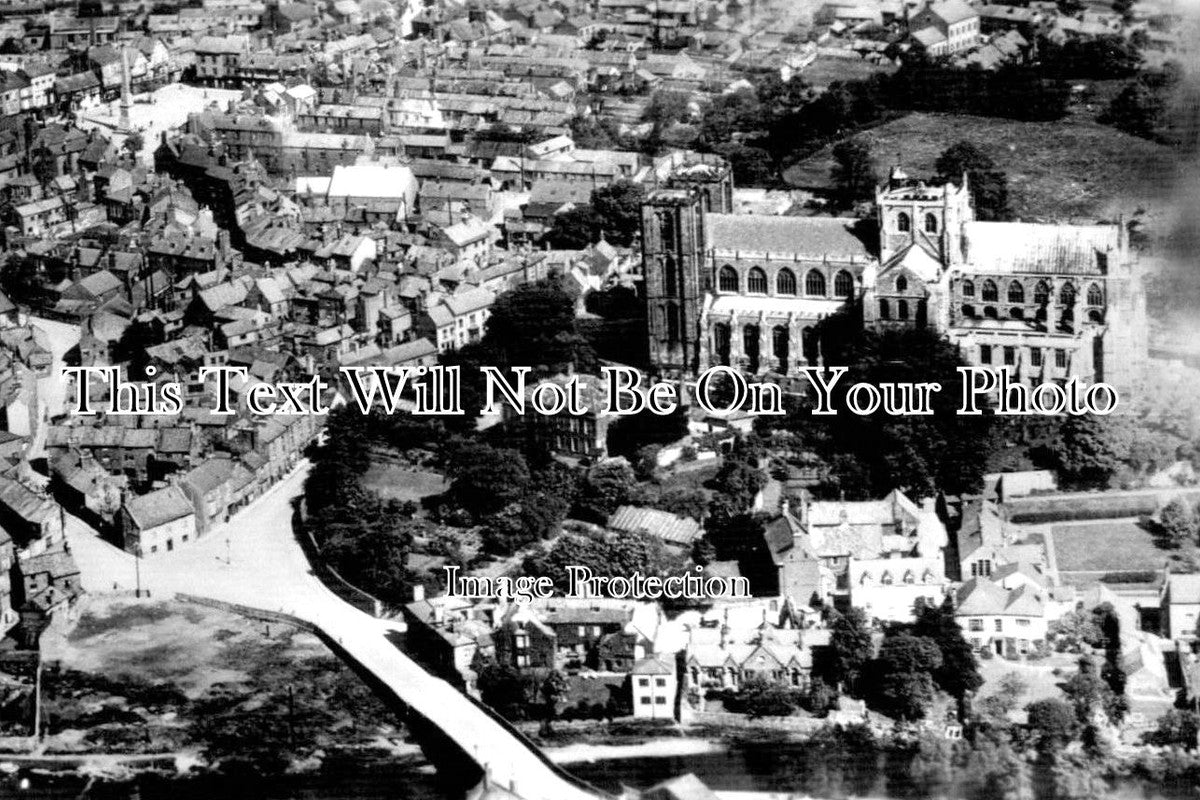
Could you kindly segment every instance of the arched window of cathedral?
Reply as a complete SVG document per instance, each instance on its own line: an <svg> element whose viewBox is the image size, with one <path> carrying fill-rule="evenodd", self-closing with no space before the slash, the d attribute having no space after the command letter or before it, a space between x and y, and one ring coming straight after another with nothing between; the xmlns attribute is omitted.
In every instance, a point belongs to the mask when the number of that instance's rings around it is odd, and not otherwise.
<svg viewBox="0 0 1200 800"><path fill-rule="evenodd" d="M718 287L721 292L738 292L740 288L740 283L737 271L731 265L725 265L719 270L718 281Z"/></svg>
<svg viewBox="0 0 1200 800"><path fill-rule="evenodd" d="M880 319L887 320L891 318L889 301L886 299L881 299L879 302L879 315Z"/></svg>
<svg viewBox="0 0 1200 800"><path fill-rule="evenodd" d="M766 294L768 284L765 272L760 267L752 267L748 273L747 286L747 292L753 294Z"/></svg>
<svg viewBox="0 0 1200 800"><path fill-rule="evenodd" d="M1071 282L1066 282L1060 290L1059 299L1059 303L1066 306L1070 306L1074 304L1075 300L1076 292L1075 288Z"/></svg>
<svg viewBox="0 0 1200 800"><path fill-rule="evenodd" d="M903 293L907 291L908 287L908 280L902 275L896 278L895 285L896 291L899 293Z"/></svg>
<svg viewBox="0 0 1200 800"><path fill-rule="evenodd" d="M850 273L844 270L840 270L835 276L834 283L834 295L838 298L848 298L852 296L854 287L854 280Z"/></svg>
<svg viewBox="0 0 1200 800"><path fill-rule="evenodd" d="M1098 309L1093 309L1088 312L1088 319L1094 323L1103 323L1103 312Z"/></svg>
<svg viewBox="0 0 1200 800"><path fill-rule="evenodd" d="M899 300L897 303L897 318L900 320L909 320L909 308L907 300Z"/></svg>
<svg viewBox="0 0 1200 800"><path fill-rule="evenodd" d="M1013 307L1010 311L1010 316L1014 319L1018 320L1023 319L1023 309L1019 307Z"/></svg>
<svg viewBox="0 0 1200 800"><path fill-rule="evenodd" d="M962 314L964 318L973 319L975 316L975 309L973 305L966 304L962 306Z"/></svg>
<svg viewBox="0 0 1200 800"><path fill-rule="evenodd" d="M1025 303L1025 291L1023 285L1018 281L1013 280L1009 285L1007 293L1008 302L1013 303Z"/></svg>
<svg viewBox="0 0 1200 800"><path fill-rule="evenodd" d="M975 297L975 286L973 281L969 280L964 280L962 284L962 293L963 297Z"/></svg>
<svg viewBox="0 0 1200 800"><path fill-rule="evenodd" d="M663 289L665 296L675 296L677 284L677 272L675 259L671 256L667 256L664 260L664 267L663 278L664 284Z"/></svg>
<svg viewBox="0 0 1200 800"><path fill-rule="evenodd" d="M1103 294L1100 288L1097 284L1093 283L1089 287L1087 291L1087 304L1091 306L1099 306L1104 304Z"/></svg>
<svg viewBox="0 0 1200 800"><path fill-rule="evenodd" d="M805 279L805 291L806 295L815 296L826 296L826 280L824 274L814 269L808 272Z"/></svg>
<svg viewBox="0 0 1200 800"><path fill-rule="evenodd" d="M776 293L782 295L795 296L797 293L797 284L795 274L789 269L785 267L777 273L776 282Z"/></svg>
<svg viewBox="0 0 1200 800"><path fill-rule="evenodd" d="M990 319L998 319L998 315L996 307L991 306L986 306L984 309L984 317Z"/></svg>
<svg viewBox="0 0 1200 800"><path fill-rule="evenodd" d="M924 220L924 230L928 233L937 233L938 229L938 219L933 213L926 213Z"/></svg>
<svg viewBox="0 0 1200 800"><path fill-rule="evenodd" d="M729 323L719 322L713 326L714 344L717 360L720 365L728 366L730 362L731 329Z"/></svg>
<svg viewBox="0 0 1200 800"><path fill-rule="evenodd" d="M911 229L911 219L908 214L904 212L900 212L897 217L897 230L900 232L909 232Z"/></svg>
<svg viewBox="0 0 1200 800"><path fill-rule="evenodd" d="M1039 281L1034 290L1034 302L1039 305L1044 305L1049 302L1050 288L1047 282L1043 280L1044 281Z"/></svg>
<svg viewBox="0 0 1200 800"><path fill-rule="evenodd" d="M994 302L998 301L998 289L996 285L992 280L988 279L983 283L981 292L983 302Z"/></svg>

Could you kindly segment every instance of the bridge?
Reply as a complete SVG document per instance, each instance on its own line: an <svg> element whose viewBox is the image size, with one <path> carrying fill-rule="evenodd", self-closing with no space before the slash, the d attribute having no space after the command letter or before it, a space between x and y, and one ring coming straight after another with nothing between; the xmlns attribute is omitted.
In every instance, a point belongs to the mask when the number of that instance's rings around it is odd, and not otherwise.
<svg viewBox="0 0 1200 800"><path fill-rule="evenodd" d="M173 598L218 607L252 618L289 624L315 633L405 719L427 756L455 791L482 789L482 797L511 797L523 800L609 800L612 796L576 778L545 756L541 749L493 711L425 670L399 649L397 642L405 627L402 622L375 618L341 600L315 576L292 531L291 500L300 493L308 467L303 466L230 521L194 543L139 561L99 539L83 522L68 516L67 533L83 573L84 589L100 593L140 588L154 599Z"/></svg>

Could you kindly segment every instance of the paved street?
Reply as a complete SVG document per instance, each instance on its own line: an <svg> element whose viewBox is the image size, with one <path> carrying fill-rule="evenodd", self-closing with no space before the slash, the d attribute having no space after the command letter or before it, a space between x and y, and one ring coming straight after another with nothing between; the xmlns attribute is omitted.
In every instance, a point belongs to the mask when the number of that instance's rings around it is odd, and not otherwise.
<svg viewBox="0 0 1200 800"><path fill-rule="evenodd" d="M352 658L382 680L408 706L435 723L488 771L491 781L525 800L593 800L597 796L579 787L532 746L517 738L507 727L482 711L450 684L428 674L384 637L401 626L397 622L374 619L340 600L315 577L291 530L292 499L301 493L309 464L304 461L294 472L227 523L187 546L140 560L140 579L132 556L99 539L80 519L68 518L67 535L81 569L85 589L92 592L129 591L139 583L156 600L184 593L296 617L321 629Z"/></svg>

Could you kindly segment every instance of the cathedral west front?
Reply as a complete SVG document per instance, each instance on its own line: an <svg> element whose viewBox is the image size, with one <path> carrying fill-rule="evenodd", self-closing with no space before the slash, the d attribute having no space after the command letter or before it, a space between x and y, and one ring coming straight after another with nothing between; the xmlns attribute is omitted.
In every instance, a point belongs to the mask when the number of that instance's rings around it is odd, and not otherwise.
<svg viewBox="0 0 1200 800"><path fill-rule="evenodd" d="M864 324L879 329L901 326L931 326L959 346L965 362L1001 370L1023 383L1063 382L1074 376L1087 383L1105 381L1124 393L1138 385L1147 350L1145 304L1137 262L1122 224L1085 226L975 221L967 181L937 185L909 177L898 166L877 190L873 219L732 214L732 179L728 165L716 157L677 153L642 207L642 242L651 365L662 377L690 377L711 366L728 365L765 379L787 380L805 366L826 366L818 330L821 320L850 304L860 304Z"/></svg>

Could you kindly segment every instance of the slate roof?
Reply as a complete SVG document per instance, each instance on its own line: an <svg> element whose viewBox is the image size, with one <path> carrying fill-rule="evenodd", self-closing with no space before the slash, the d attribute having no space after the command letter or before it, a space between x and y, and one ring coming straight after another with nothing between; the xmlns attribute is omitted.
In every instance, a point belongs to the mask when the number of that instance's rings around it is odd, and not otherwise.
<svg viewBox="0 0 1200 800"><path fill-rule="evenodd" d="M841 260L866 260L874 257L864 242L855 232L858 220L845 218L793 217L753 215L707 214L705 220L708 245L715 250L751 253L793 254L821 258L828 257Z"/></svg>
<svg viewBox="0 0 1200 800"><path fill-rule="evenodd" d="M139 530L145 531L193 514L195 509L183 491L177 485L168 487L139 496L135 496L126 501L125 508Z"/></svg>
<svg viewBox="0 0 1200 800"><path fill-rule="evenodd" d="M1018 273L1103 275L1099 254L1109 254L1114 258L1118 252L1119 227L1115 225L1068 226L1046 224L1009 222L969 222L964 225L966 260L973 271L1005 274Z"/></svg>
<svg viewBox="0 0 1200 800"><path fill-rule="evenodd" d="M692 519L656 509L626 505L618 508L608 520L608 527L618 531L633 532L644 532L668 542L681 545L689 545L702 534L701 525Z"/></svg>

